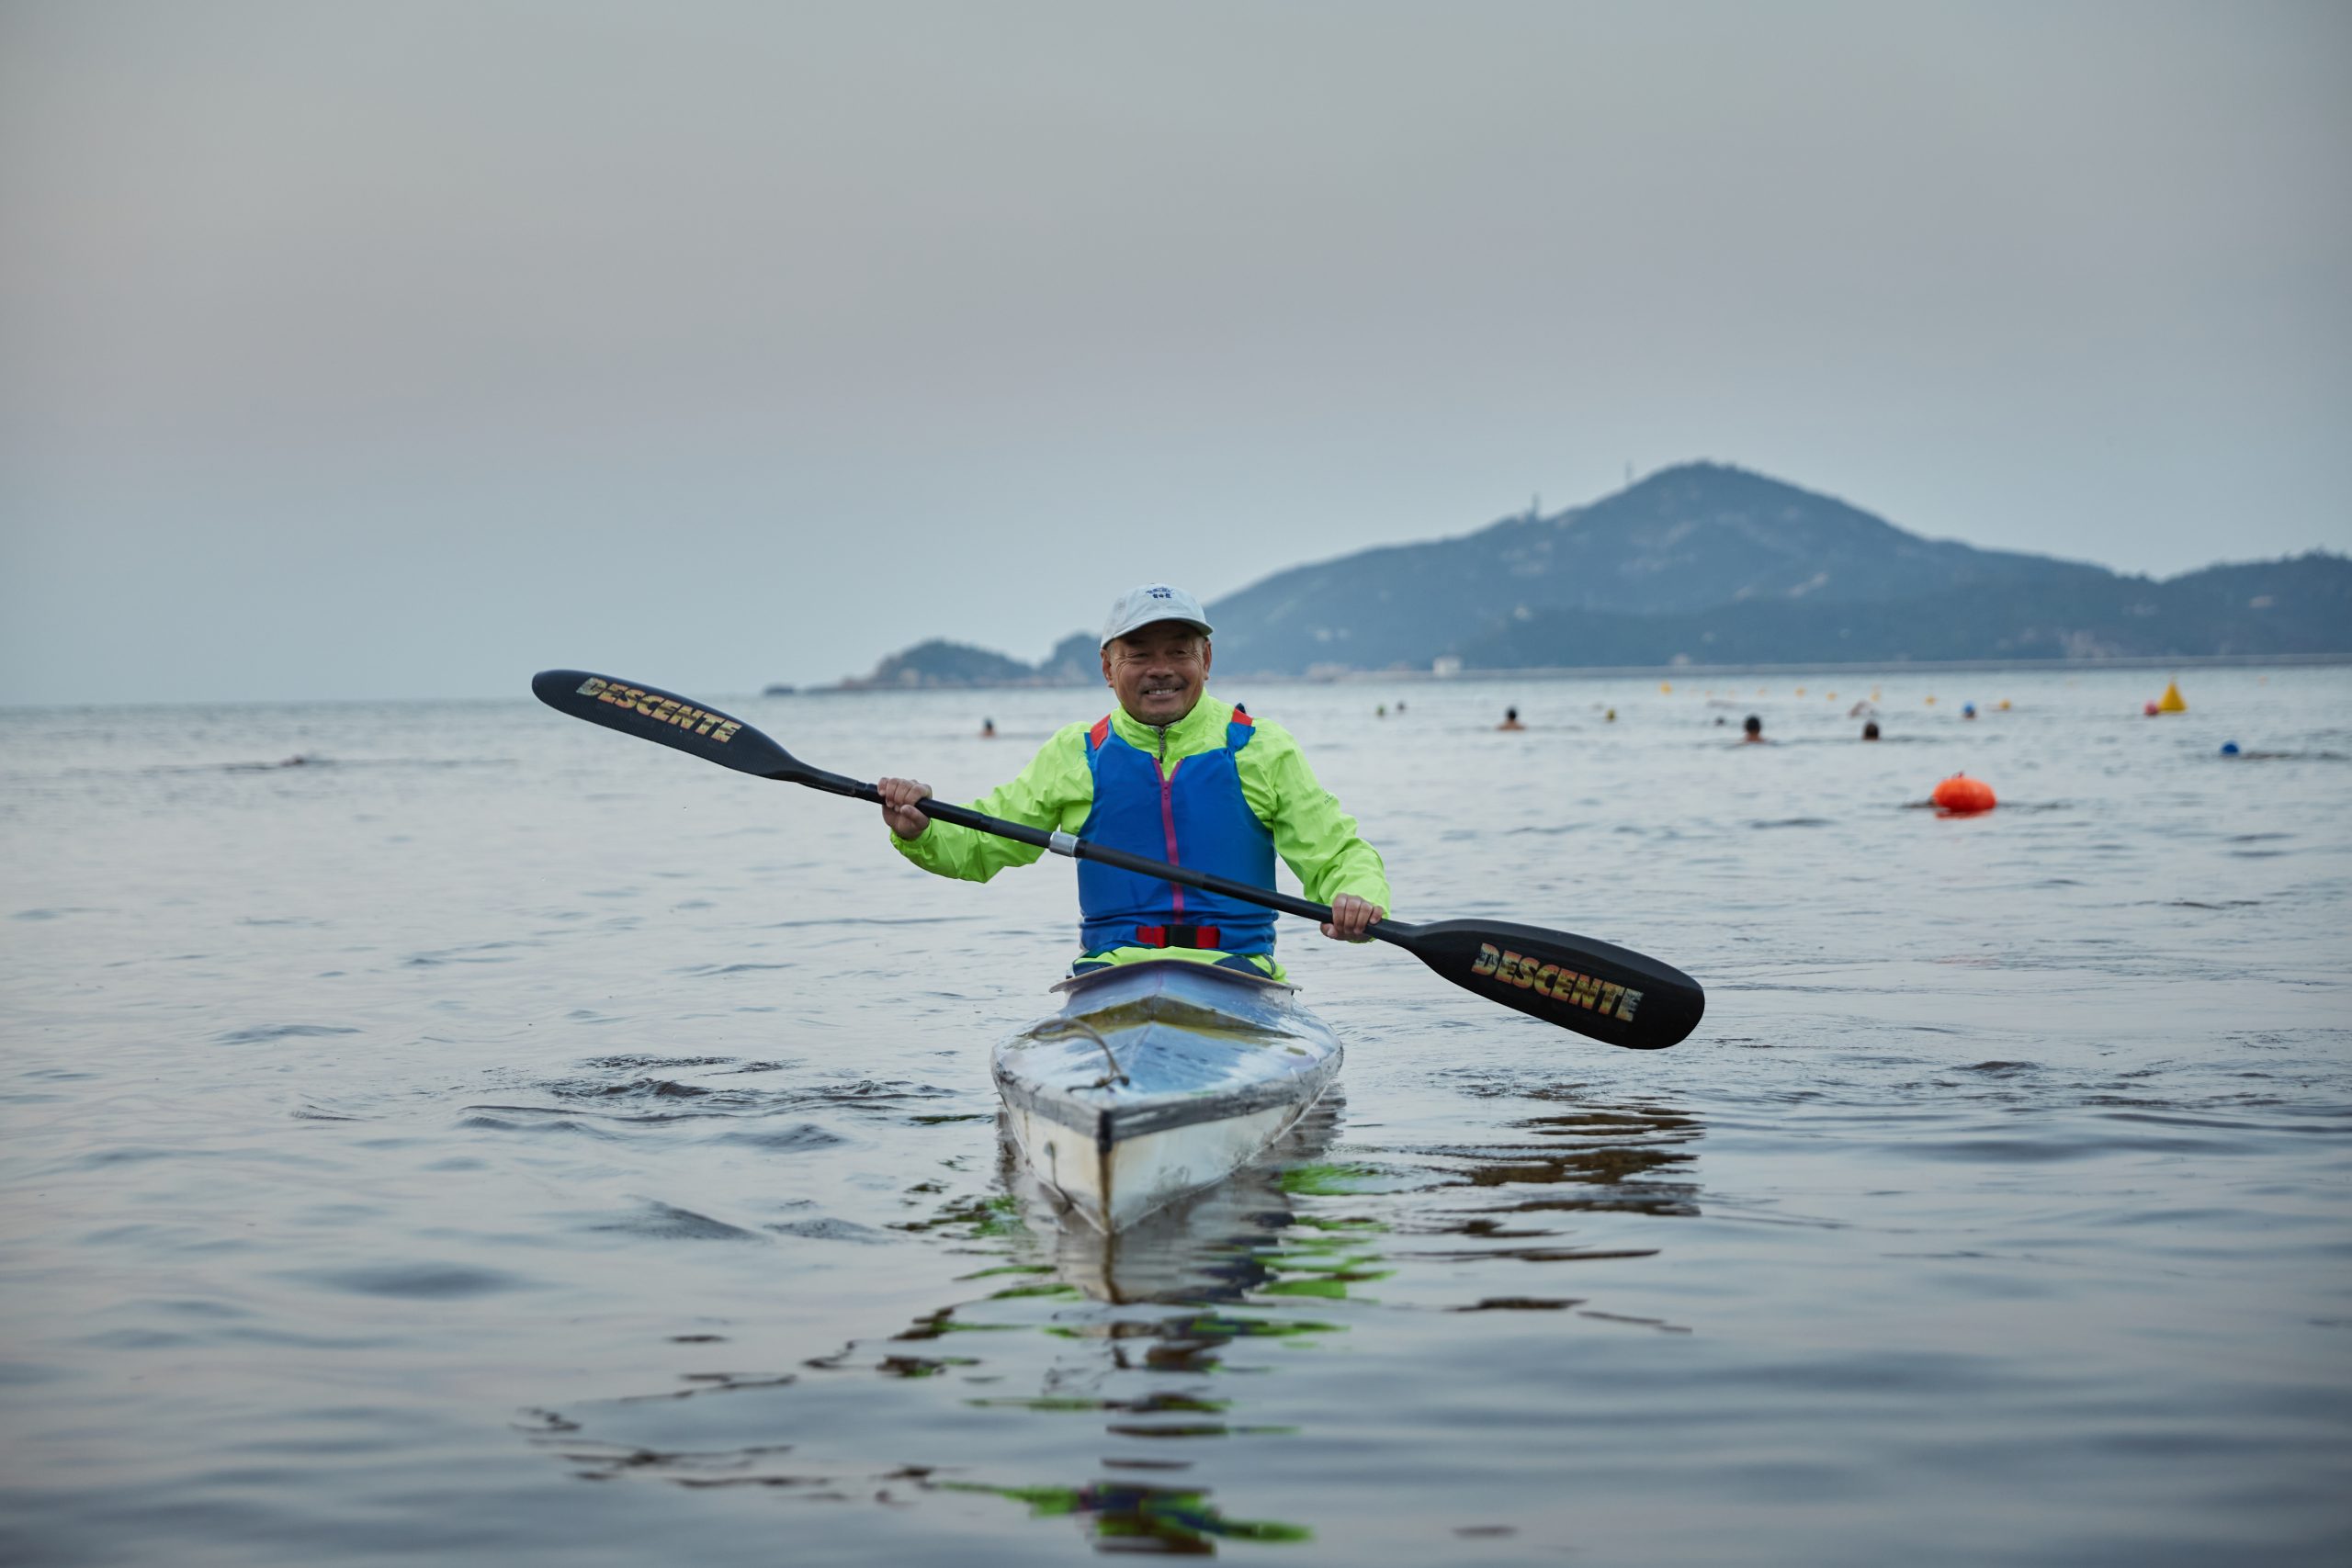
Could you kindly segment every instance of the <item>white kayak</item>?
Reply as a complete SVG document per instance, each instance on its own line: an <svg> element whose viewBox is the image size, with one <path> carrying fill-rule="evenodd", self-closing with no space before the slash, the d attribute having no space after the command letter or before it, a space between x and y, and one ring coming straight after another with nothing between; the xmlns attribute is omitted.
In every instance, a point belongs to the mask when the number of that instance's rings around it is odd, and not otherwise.
<svg viewBox="0 0 2352 1568"><path fill-rule="evenodd" d="M1101 1231L1114 1232L1191 1192L1214 1184L1260 1154L1317 1100L1337 1074L1344 1053L1333 1031L1296 1000L1295 987L1235 970L1183 960L1151 960L1092 971L1059 983L1063 1008L997 1045L991 1062L1012 1135L1034 1171L1070 1208Z"/></svg>

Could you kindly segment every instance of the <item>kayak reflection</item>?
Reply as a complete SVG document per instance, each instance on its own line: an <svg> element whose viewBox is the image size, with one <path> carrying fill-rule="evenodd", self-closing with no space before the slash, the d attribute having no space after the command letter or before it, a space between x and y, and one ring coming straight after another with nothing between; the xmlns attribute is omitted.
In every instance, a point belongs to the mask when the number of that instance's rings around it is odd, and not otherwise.
<svg viewBox="0 0 2352 1568"><path fill-rule="evenodd" d="M938 1490L996 1495L1030 1505L1032 1517L1070 1517L1084 1520L1100 1552L1153 1551L1186 1555L1213 1555L1219 1539L1274 1543L1312 1540L1314 1532L1303 1527L1275 1522L1228 1519L1206 1501L1206 1492L1126 1483L1102 1482L1081 1487L1012 1487L948 1482L935 1483Z"/></svg>
<svg viewBox="0 0 2352 1568"><path fill-rule="evenodd" d="M694 1488L758 1485L783 1495L985 1512L1017 1505L1033 1518L1070 1521L1098 1551L1214 1553L1221 1543L1312 1540L1317 1527L1279 1506L1300 1466L1287 1446L1316 1439L1295 1418L1321 1376L1311 1348L1349 1333L1379 1337L1356 1348L1364 1365L1407 1351L1426 1313L1471 1314L1453 1334L1524 1339L1525 1314L1548 1314L1563 1332L1687 1331L1601 1293L1657 1251L1657 1220L1699 1213L1692 1145L1704 1132L1696 1118L1659 1101L1592 1099L1579 1086L1495 1088L1515 1111L1483 1122L1496 1135L1475 1144L1415 1145L1339 1139L1346 1106L1337 1085L1262 1156L1221 1183L1109 1235L1069 1215L1028 1166L1000 1114L994 1169L956 1191L927 1179L905 1189L909 1216L891 1228L959 1267L955 1300L786 1371L700 1374L683 1386L531 1414L524 1430L585 1479L657 1480Z"/></svg>
<svg viewBox="0 0 2352 1568"><path fill-rule="evenodd" d="M1321 1170L1345 1109L1336 1087L1254 1162L1219 1184L1113 1234L1071 1220L1062 1201L1029 1167L1007 1118L1001 1118L999 1179L1045 1253L1051 1291L1123 1310L1077 1314L1045 1330L1066 1345L1034 1395L981 1396L974 1406L1068 1416L1101 1415L1110 1448L1097 1461L1105 1472L1186 1472L1195 1461L1152 1450L1201 1438L1284 1438L1293 1428L1238 1419L1232 1383L1216 1378L1227 1366L1239 1345L1344 1332L1343 1325L1263 1309L1290 1296L1332 1299L1388 1273L1360 1244L1368 1226L1326 1228L1301 1217L1294 1195L1298 1173ZM1084 1527L1098 1551L1211 1554L1218 1540L1290 1542L1312 1540L1312 1528L1286 1521L1227 1518L1206 1485L1168 1486L1113 1476L1080 1485L1001 1485L936 1475L924 1480L929 1490L998 1496L1028 1505L1032 1517L1070 1517Z"/></svg>

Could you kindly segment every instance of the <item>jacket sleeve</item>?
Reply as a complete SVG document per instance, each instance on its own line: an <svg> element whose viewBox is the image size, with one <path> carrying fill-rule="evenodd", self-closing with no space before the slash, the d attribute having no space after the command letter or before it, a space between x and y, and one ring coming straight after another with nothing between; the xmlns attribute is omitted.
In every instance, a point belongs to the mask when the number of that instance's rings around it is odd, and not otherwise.
<svg viewBox="0 0 2352 1568"><path fill-rule="evenodd" d="M1040 829L1076 831L1091 809L1091 776L1084 757L1085 725L1072 725L1056 733L1016 778L968 805L976 811ZM893 847L907 860L936 874L985 883L1005 867L1030 864L1046 852L1043 849L949 823L931 821L922 834L910 842L885 829Z"/></svg>
<svg viewBox="0 0 2352 1568"><path fill-rule="evenodd" d="M1354 894L1393 914L1395 910L1382 857L1359 833L1356 821L1317 781L1295 739L1280 726L1262 718L1238 756L1245 799L1272 833L1278 854L1299 878L1306 897L1327 904L1340 893Z"/></svg>

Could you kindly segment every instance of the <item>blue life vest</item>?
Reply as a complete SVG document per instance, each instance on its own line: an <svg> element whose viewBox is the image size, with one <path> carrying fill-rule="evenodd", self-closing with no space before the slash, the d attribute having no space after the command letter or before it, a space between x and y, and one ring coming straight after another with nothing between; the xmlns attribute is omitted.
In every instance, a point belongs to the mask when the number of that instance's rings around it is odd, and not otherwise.
<svg viewBox="0 0 2352 1568"><path fill-rule="evenodd" d="M1091 841L1269 889L1275 886L1272 834L1251 812L1239 784L1236 758L1253 734L1251 719L1237 708L1227 727L1225 748L1182 758L1164 778L1157 759L1121 739L1106 716L1087 736L1087 760L1092 778L1092 807L1079 835ZM1128 946L1202 948L1238 953L1272 953L1274 944L1274 913L1261 907L1088 861L1077 864L1084 951L1091 953Z"/></svg>

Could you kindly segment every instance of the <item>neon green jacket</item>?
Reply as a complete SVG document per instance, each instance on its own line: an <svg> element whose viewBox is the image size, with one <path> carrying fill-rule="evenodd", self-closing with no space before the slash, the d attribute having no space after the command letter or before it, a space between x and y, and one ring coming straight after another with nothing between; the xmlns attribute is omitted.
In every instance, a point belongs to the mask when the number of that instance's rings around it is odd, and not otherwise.
<svg viewBox="0 0 2352 1568"><path fill-rule="evenodd" d="M1250 742L1235 756L1243 797L1255 817L1271 831L1276 852L1299 878L1306 897L1327 904L1340 894L1353 894L1393 912L1383 857L1358 835L1356 822L1314 776L1295 739L1281 724L1255 717ZM970 804L974 810L1045 829L1078 833L1092 807L1092 775L1085 757L1089 723L1080 721L1057 731L1014 779ZM984 883L1006 867L1033 863L1045 850L935 820L913 841L889 834L891 844L907 859L934 874ZM1170 763L1225 747L1231 705L1205 694L1183 719L1163 732L1115 708L1110 716L1114 729L1128 743ZM1192 950L1119 949L1111 957L1193 957Z"/></svg>

